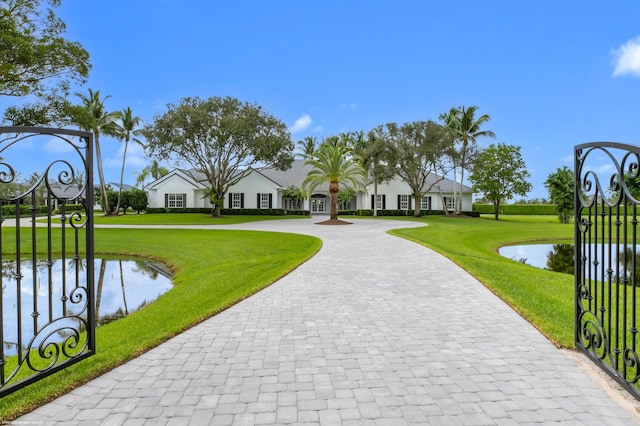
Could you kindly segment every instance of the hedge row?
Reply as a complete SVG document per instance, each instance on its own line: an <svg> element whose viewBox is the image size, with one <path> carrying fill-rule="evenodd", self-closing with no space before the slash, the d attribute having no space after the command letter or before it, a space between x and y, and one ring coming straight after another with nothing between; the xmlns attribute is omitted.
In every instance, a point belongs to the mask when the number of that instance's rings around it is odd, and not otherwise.
<svg viewBox="0 0 640 426"><path fill-rule="evenodd" d="M554 204L509 204L500 206L500 214L507 215L556 215L557 213ZM477 204L473 203L473 211L482 214L494 214L494 206L491 204Z"/></svg>
<svg viewBox="0 0 640 426"><path fill-rule="evenodd" d="M266 215L281 216L285 215L284 209L221 209L221 215ZM195 213L210 214L214 211L210 208L148 208L144 211L151 214L156 213ZM288 214L296 214L293 212L288 212Z"/></svg>
<svg viewBox="0 0 640 426"><path fill-rule="evenodd" d="M2 205L0 209L2 217L14 217L16 214L16 204L9 204L7 205ZM68 204L65 206L65 210L67 213L77 211L84 211L85 209L83 205L79 204ZM21 204L20 207L20 216L31 216L31 205ZM36 215L46 215L48 212L48 206L40 205L36 207ZM61 210L57 209L52 213L59 214Z"/></svg>
<svg viewBox="0 0 640 426"><path fill-rule="evenodd" d="M378 210L377 213L378 216L413 216L414 212L413 210ZM444 215L444 212L441 210L420 210L420 216L437 215ZM358 211L352 214L363 216L373 216L373 210L369 209L363 209ZM462 212L462 215L474 217L479 217L480 213L476 212L470 212ZM345 214L341 210L339 213L340 215Z"/></svg>

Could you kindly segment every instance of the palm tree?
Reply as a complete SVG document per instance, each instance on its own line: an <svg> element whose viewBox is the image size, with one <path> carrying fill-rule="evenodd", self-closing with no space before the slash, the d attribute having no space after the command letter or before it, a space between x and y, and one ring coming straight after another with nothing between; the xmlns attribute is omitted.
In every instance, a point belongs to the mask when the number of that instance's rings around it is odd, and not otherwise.
<svg viewBox="0 0 640 426"><path fill-rule="evenodd" d="M300 188L296 187L292 185L283 191L283 197L290 198L295 201L294 206L296 210L302 210L303 205L303 201L308 197L308 192Z"/></svg>
<svg viewBox="0 0 640 426"><path fill-rule="evenodd" d="M461 174L460 181L460 189L461 191L464 179L464 171L467 166L466 162L469 149L469 143L475 144L476 138L485 136L495 138L495 134L489 130L482 131L479 129L491 119L488 113L476 118L475 114L478 108L477 106L471 106L467 108L462 106L458 108L451 108L449 112L441 114L439 118L444 122L445 126L452 130L456 134L456 138L462 143L460 159ZM455 203L454 213L459 215L461 208L461 198L456 197L455 188L454 190L454 198L458 198Z"/></svg>
<svg viewBox="0 0 640 426"><path fill-rule="evenodd" d="M152 177L154 180L159 178L169 173L168 169L160 165L158 161L154 159L151 164L144 167L140 173L134 172L134 174L137 174L136 182L136 186L141 186L148 177Z"/></svg>
<svg viewBox="0 0 640 426"><path fill-rule="evenodd" d="M307 136L302 140L298 141L296 145L301 148L301 153L295 154L302 159L307 160L312 158L315 152L317 144L317 141L315 137Z"/></svg>
<svg viewBox="0 0 640 426"><path fill-rule="evenodd" d="M120 122L117 129L117 138L121 141L125 141L120 179L119 191L115 213L118 214L121 202L122 190L126 158L129 141L131 140L143 146L143 142L135 137L141 134L142 129L138 128L142 122L142 120L139 116L134 116L130 107L126 107L128 108L118 113L118 118Z"/></svg>
<svg viewBox="0 0 640 426"><path fill-rule="evenodd" d="M83 104L72 108L73 121L83 130L92 132L94 137L96 157L96 161L100 183L101 196L106 215L110 213L107 196L107 192L103 169L101 151L99 137L102 134L112 136L116 134L116 126L115 121L118 116L118 112L107 112L104 103L111 96L107 95L101 100L99 91L94 91L90 88L87 95L76 93Z"/></svg>
<svg viewBox="0 0 640 426"><path fill-rule="evenodd" d="M346 155L348 151L345 147L326 144L320 147L316 152L313 158L306 161L304 165L309 165L313 167L308 173L302 184L303 188L311 191L315 188L325 183L329 182L330 202L330 219L337 220L338 212L338 195L340 188L340 183L351 184L352 187L358 188L363 186L366 179L366 174L358 158L352 156Z"/></svg>

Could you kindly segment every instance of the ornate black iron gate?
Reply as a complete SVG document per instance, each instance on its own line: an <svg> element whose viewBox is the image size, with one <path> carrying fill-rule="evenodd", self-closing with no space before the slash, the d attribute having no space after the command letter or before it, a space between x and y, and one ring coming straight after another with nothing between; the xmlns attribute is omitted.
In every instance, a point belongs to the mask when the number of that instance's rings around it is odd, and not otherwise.
<svg viewBox="0 0 640 426"><path fill-rule="evenodd" d="M0 398L95 353L93 221L93 139L91 133L61 129L15 127L0 127L0 281L2 289L0 297Z"/></svg>
<svg viewBox="0 0 640 426"><path fill-rule="evenodd" d="M640 283L640 255L638 251L638 210L640 202L640 147L614 142L599 142L575 146L575 340L577 349L583 351L639 400L640 358L638 352L638 287Z"/></svg>

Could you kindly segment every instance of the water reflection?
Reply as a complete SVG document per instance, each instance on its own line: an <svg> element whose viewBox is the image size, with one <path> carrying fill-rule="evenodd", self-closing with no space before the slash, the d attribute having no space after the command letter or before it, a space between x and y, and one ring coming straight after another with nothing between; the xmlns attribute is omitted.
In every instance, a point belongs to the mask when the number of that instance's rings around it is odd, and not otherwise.
<svg viewBox="0 0 640 426"><path fill-rule="evenodd" d="M20 262L20 272L22 276L20 297L17 293L17 265L15 261L2 261L2 295L3 341L6 356L16 354L18 342L22 340L23 347L33 334L34 288L33 282L34 272L36 279L35 293L40 327L47 322L49 318L59 318L65 315L74 315L80 312L73 312L77 307L70 303L65 304L67 310L63 313L60 305L53 305L50 313L49 298L51 292L52 300L60 301L63 297L63 275L67 287L65 297L69 297L70 288L75 286L77 263L79 282L79 286L86 286L83 272L86 267L86 263L69 260L63 273L63 262L57 259L51 267L51 274L47 262L43 260L36 263L35 268L32 262ZM172 287L171 274L167 267L160 263L142 260L122 259L95 259L95 308L97 325L103 325L136 311L156 299ZM17 318L18 302L21 307L21 323L19 331ZM18 336L20 330L22 339Z"/></svg>
<svg viewBox="0 0 640 426"><path fill-rule="evenodd" d="M574 248L573 244L532 244L529 245L504 246L499 249L500 255L507 257L520 262L543 269L570 274L574 274ZM617 268L614 267L614 276L618 275L622 279L629 279L632 271L635 266L636 276L640 276L640 254L635 254L631 247L622 250L616 255L615 249L612 253L612 261L617 263ZM584 254L589 257L589 251L598 257L600 266L598 270L602 268L605 270L609 268L609 262L607 256L602 255L602 245L598 244L592 246ZM589 258L586 264L590 264Z"/></svg>

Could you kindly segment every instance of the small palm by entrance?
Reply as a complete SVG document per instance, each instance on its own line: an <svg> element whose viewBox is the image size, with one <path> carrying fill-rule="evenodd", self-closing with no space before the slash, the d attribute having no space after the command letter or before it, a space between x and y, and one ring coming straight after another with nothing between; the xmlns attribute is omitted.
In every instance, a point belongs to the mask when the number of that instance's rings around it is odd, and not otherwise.
<svg viewBox="0 0 640 426"><path fill-rule="evenodd" d="M363 187L366 179L366 174L358 157L354 156L350 150L344 146L327 144L323 144L305 164L313 166L301 185L311 192L319 186L328 183L329 187L330 220L325 223L338 223L338 194L341 184L357 189ZM311 211L314 212L314 208L326 210L326 195L314 194L311 198Z"/></svg>

